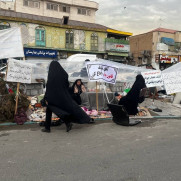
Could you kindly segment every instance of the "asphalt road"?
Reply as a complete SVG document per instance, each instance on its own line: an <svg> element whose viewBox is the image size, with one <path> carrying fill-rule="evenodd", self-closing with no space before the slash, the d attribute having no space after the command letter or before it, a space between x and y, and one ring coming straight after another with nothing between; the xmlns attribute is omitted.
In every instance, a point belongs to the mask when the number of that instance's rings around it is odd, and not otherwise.
<svg viewBox="0 0 181 181"><path fill-rule="evenodd" d="M74 125L73 129L70 133L66 133L64 125L59 127L53 127L51 133L42 133L38 125L28 126L0 127L0 181L181 181L181 120L158 120L156 121L147 121L136 127L125 127L119 126L111 122L103 122L92 125Z"/></svg>

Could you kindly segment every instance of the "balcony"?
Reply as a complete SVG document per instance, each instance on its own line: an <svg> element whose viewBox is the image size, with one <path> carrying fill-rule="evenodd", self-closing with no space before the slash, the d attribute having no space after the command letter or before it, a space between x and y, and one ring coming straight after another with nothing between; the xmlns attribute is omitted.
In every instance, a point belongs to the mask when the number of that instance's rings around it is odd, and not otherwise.
<svg viewBox="0 0 181 181"><path fill-rule="evenodd" d="M123 40L110 38L107 38L106 37L105 42L113 43L122 44L129 45L129 41L127 40Z"/></svg>

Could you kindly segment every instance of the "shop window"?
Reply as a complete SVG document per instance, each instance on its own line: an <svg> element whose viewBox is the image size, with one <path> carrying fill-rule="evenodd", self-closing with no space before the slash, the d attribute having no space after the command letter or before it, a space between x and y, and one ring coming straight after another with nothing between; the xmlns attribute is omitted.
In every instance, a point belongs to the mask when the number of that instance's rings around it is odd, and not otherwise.
<svg viewBox="0 0 181 181"><path fill-rule="evenodd" d="M75 48L74 47L74 32L71 30L67 30L66 33L66 48L71 49Z"/></svg>
<svg viewBox="0 0 181 181"><path fill-rule="evenodd" d="M10 24L6 22L0 22L0 30L6 29L10 28Z"/></svg>
<svg viewBox="0 0 181 181"><path fill-rule="evenodd" d="M46 32L44 28L42 27L38 27L35 29L35 33L36 45L37 46L45 47L46 43L46 37L45 39L46 33Z"/></svg>
<svg viewBox="0 0 181 181"><path fill-rule="evenodd" d="M91 38L91 50L94 51L98 51L98 37L97 33L92 33Z"/></svg>

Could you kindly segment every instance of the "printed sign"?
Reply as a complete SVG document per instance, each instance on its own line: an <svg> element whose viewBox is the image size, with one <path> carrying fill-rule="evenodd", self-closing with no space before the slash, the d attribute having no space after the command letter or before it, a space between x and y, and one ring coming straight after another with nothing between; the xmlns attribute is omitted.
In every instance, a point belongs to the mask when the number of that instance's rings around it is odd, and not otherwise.
<svg viewBox="0 0 181 181"><path fill-rule="evenodd" d="M21 34L20 28L7 28L9 29L1 30L0 31L0 59L11 58L20 57L24 57L24 53L23 48Z"/></svg>
<svg viewBox="0 0 181 181"><path fill-rule="evenodd" d="M170 55L160 55L160 62L163 63L177 63L178 61L178 56Z"/></svg>
<svg viewBox="0 0 181 181"><path fill-rule="evenodd" d="M35 57L39 57L52 58L56 58L57 56L57 51L55 50L38 49L26 48L24 50L25 56Z"/></svg>
<svg viewBox="0 0 181 181"><path fill-rule="evenodd" d="M143 72L141 73L145 80L146 85L148 88L151 87L161 86L164 85L162 77L161 71L153 70L155 71Z"/></svg>
<svg viewBox="0 0 181 181"><path fill-rule="evenodd" d="M97 81L101 80L107 83L115 84L116 82L116 80L118 69L119 68L107 65L104 65L100 63L87 63L87 67L86 65L88 76L89 76L89 80L92 81Z"/></svg>
<svg viewBox="0 0 181 181"><path fill-rule="evenodd" d="M110 43L112 42L106 42L106 50L120 52L129 52L130 50L130 45L122 44Z"/></svg>
<svg viewBox="0 0 181 181"><path fill-rule="evenodd" d="M164 82L165 87L167 94L171 94L181 92L181 72L177 71L176 72L164 73L162 73L162 75Z"/></svg>
<svg viewBox="0 0 181 181"><path fill-rule="evenodd" d="M7 80L7 81L12 82L29 83L31 83L32 68L32 64L25 63L24 61L15 60L13 59L9 59L8 63Z"/></svg>

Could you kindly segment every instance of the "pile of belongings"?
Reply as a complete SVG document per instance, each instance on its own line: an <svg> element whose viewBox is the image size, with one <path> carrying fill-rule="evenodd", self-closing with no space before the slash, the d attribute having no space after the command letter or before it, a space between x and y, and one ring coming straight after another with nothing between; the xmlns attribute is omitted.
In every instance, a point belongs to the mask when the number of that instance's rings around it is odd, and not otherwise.
<svg viewBox="0 0 181 181"><path fill-rule="evenodd" d="M22 115L23 117L24 118L20 121L21 123L23 119L23 122L27 121L26 112L28 110L29 106L29 100L27 99L28 97L24 94L24 90L20 88L19 93L18 107L18 111L16 117L16 118L18 117L19 118L14 120L15 116L15 108L16 104L15 99L16 101L16 95L17 85L16 83L12 83L6 82L2 79L0 78L0 116L0 121L4 122L5 121L9 121L13 122L21 119L20 118ZM23 114L21 113L24 112Z"/></svg>
<svg viewBox="0 0 181 181"><path fill-rule="evenodd" d="M86 113L86 114L90 116L90 117L95 119L96 118L111 118L112 116L110 111L99 111L99 112L96 110L90 110L85 107L82 107L82 108Z"/></svg>
<svg viewBox="0 0 181 181"><path fill-rule="evenodd" d="M30 121L35 122L39 122L41 126L43 126L46 118L46 107L42 107L41 103L39 102L43 99L44 95L42 93L42 95L31 97L29 97L30 103L30 109L31 113L30 113L28 118L29 118ZM52 117L52 125L56 126L59 125L60 125L60 118L58 118L53 112Z"/></svg>

